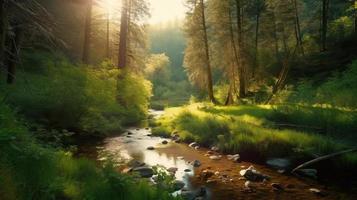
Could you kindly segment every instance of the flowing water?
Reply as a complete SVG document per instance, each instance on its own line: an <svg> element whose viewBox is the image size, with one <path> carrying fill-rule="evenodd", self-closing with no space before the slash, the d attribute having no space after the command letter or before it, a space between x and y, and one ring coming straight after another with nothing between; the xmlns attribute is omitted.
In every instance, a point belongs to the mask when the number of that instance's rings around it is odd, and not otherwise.
<svg viewBox="0 0 357 200"><path fill-rule="evenodd" d="M186 190L198 190L202 187L206 188L206 194L204 199L233 200L236 199L283 199L295 200L306 199L357 199L356 195L340 192L338 192L333 188L322 185L310 180L301 179L288 175L281 174L275 170L256 164L245 162L236 163L227 159L223 156L221 160L212 160L205 155L208 150L203 148L197 149L191 148L186 144L178 144L166 139L158 137L152 137L150 128L139 128L133 127L127 129L127 132L118 136L109 137L102 141L98 142L91 142L79 146L79 155L101 161L107 158L108 154L113 156L111 158L122 165L117 170L123 169L130 161L134 160L142 162L149 166L154 166L159 165L168 168L174 167L178 169L175 175L175 178L184 182ZM260 172L271 177L270 181L262 182L250 182L251 190L247 190L245 186L246 182L239 174L240 170L247 168L252 165ZM205 168L217 173L208 179L210 179L209 183L199 175ZM310 188L315 188L324 191L325 195L318 195L311 192ZM203 164L199 167L195 168L189 162L194 160L198 160ZM277 183L282 186L284 190L274 190L271 183ZM158 117L164 113L161 111L151 111L152 117ZM150 146L155 147L155 150L146 150ZM168 144L161 144L164 140L168 141Z"/></svg>

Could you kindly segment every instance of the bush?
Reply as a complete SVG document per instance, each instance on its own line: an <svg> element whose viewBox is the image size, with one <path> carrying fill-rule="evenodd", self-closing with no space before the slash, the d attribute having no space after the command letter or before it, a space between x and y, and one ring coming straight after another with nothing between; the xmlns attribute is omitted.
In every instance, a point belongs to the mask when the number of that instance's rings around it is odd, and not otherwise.
<svg viewBox="0 0 357 200"><path fill-rule="evenodd" d="M13 85L0 85L2 94L5 98L6 102L16 108L30 120L39 124L45 125L46 128L62 130L66 129L71 131L80 132L108 134L120 130L122 126L138 122L146 116L149 99L151 95L151 84L143 78L132 73L127 73L122 80L118 81L118 70L108 62L104 62L100 67L81 66L75 65L62 58L55 58L54 56L47 58L38 55L38 53L31 53L36 57L40 57L46 60L41 62L32 59L24 60L26 72L18 72L16 83ZM35 69L33 64L39 64ZM25 58L30 57L25 53Z"/></svg>

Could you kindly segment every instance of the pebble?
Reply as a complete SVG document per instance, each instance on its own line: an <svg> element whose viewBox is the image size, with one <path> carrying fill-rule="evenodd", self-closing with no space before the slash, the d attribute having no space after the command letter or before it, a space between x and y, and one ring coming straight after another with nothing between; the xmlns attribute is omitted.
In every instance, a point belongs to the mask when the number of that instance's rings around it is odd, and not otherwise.
<svg viewBox="0 0 357 200"><path fill-rule="evenodd" d="M156 149L152 146L150 146L146 148L148 149L146 150L154 150Z"/></svg>

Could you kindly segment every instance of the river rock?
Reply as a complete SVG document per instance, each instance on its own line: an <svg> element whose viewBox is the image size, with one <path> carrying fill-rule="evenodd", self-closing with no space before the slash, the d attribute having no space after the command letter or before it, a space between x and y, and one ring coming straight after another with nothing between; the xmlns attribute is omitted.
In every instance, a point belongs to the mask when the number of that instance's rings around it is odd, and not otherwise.
<svg viewBox="0 0 357 200"><path fill-rule="evenodd" d="M217 181L215 180L210 180L212 179L208 180L207 179L206 184L211 184L212 185L217 183Z"/></svg>
<svg viewBox="0 0 357 200"><path fill-rule="evenodd" d="M167 140L163 140L162 143L163 144L165 145L169 143L168 142Z"/></svg>
<svg viewBox="0 0 357 200"><path fill-rule="evenodd" d="M227 159L230 160L235 161L233 162L238 162L240 158L240 155L238 154L234 154L236 155L227 155Z"/></svg>
<svg viewBox="0 0 357 200"><path fill-rule="evenodd" d="M177 159L182 160L185 158L182 156L178 156Z"/></svg>
<svg viewBox="0 0 357 200"><path fill-rule="evenodd" d="M206 180L214 175L214 172L211 170L206 169L206 170L201 171L200 175L202 179Z"/></svg>
<svg viewBox="0 0 357 200"><path fill-rule="evenodd" d="M194 149L197 150L201 147L199 146L195 146Z"/></svg>
<svg viewBox="0 0 357 200"><path fill-rule="evenodd" d="M155 147L151 146L147 147L147 150L155 150Z"/></svg>
<svg viewBox="0 0 357 200"><path fill-rule="evenodd" d="M191 169L185 169L184 172L191 172Z"/></svg>
<svg viewBox="0 0 357 200"><path fill-rule="evenodd" d="M215 152L219 151L219 148L217 146L213 146L212 148L211 146L211 151L215 151Z"/></svg>
<svg viewBox="0 0 357 200"><path fill-rule="evenodd" d="M220 174L219 170L218 172L217 170L214 174L214 175L219 176Z"/></svg>
<svg viewBox="0 0 357 200"><path fill-rule="evenodd" d="M262 174L258 171L252 166L251 166L247 169L245 169L240 171L240 175L244 177L248 180L251 181L263 181L265 179L269 179L269 177L265 175Z"/></svg>
<svg viewBox="0 0 357 200"><path fill-rule="evenodd" d="M209 157L211 160L220 160L222 156L220 155L213 155Z"/></svg>
<svg viewBox="0 0 357 200"><path fill-rule="evenodd" d="M284 190L283 186L279 183L272 183L271 186L273 189L273 190L278 191L283 191Z"/></svg>
<svg viewBox="0 0 357 200"><path fill-rule="evenodd" d="M127 135L133 135L133 133L132 132L128 132Z"/></svg>
<svg viewBox="0 0 357 200"><path fill-rule="evenodd" d="M195 142L193 142L189 144L189 147L194 148L197 146L199 146L199 144Z"/></svg>
<svg viewBox="0 0 357 200"><path fill-rule="evenodd" d="M316 188L310 188L309 191L314 194L322 197L326 196L328 195L324 192Z"/></svg>
<svg viewBox="0 0 357 200"><path fill-rule="evenodd" d="M170 167L172 168L168 168L167 171L174 174L178 171L178 168L176 167Z"/></svg>
<svg viewBox="0 0 357 200"><path fill-rule="evenodd" d="M289 168L291 164L291 161L287 159L281 158L272 158L274 159L270 159L266 161L266 164L271 167L279 170L285 170Z"/></svg>
<svg viewBox="0 0 357 200"><path fill-rule="evenodd" d="M250 181L246 181L244 184L245 188L251 189L253 186L252 182Z"/></svg>
<svg viewBox="0 0 357 200"><path fill-rule="evenodd" d="M317 170L315 169L300 169L296 171L298 174L304 176L316 179L317 177Z"/></svg>
<svg viewBox="0 0 357 200"><path fill-rule="evenodd" d="M211 155L215 154L214 153L213 151L207 151L206 154Z"/></svg>
<svg viewBox="0 0 357 200"><path fill-rule="evenodd" d="M198 160L194 160L192 163L192 164L194 167L198 167L201 166L201 162Z"/></svg>
<svg viewBox="0 0 357 200"><path fill-rule="evenodd" d="M154 172L152 168L148 167L136 167L138 168L133 168L133 170L131 171L138 173L141 177L145 178L149 178L153 176L154 174Z"/></svg>
<svg viewBox="0 0 357 200"><path fill-rule="evenodd" d="M173 184L173 186L175 191L182 190L180 189L184 188L185 184L184 182L179 180L175 180Z"/></svg>

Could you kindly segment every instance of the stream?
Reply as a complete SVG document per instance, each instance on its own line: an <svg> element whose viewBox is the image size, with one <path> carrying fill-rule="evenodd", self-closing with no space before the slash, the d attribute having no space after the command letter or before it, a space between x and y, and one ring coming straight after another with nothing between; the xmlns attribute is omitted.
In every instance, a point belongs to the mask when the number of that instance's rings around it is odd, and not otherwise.
<svg viewBox="0 0 357 200"><path fill-rule="evenodd" d="M327 199L331 200L340 199L357 199L356 195L349 194L339 191L334 188L320 184L310 179L304 179L280 173L276 170L263 165L246 162L235 162L216 152L212 153L209 149L201 148L195 149L184 143L176 143L169 139L151 136L151 131L150 127L143 128L139 127L132 127L127 129L125 133L120 135L106 138L101 141L95 141L85 142L78 146L78 156L85 157L98 161L103 161L110 155L113 160L119 163L118 170L122 171L127 169L128 165L134 161L150 167L159 165L167 169L175 169L176 173L174 173L176 180L184 184L184 188L174 193L174 195L183 194L187 199L228 200L237 200L242 199L246 200L267 199L287 199L291 200L310 199ZM240 171L250 167L253 165L255 170L269 177L269 180L257 181L249 181L241 175ZM150 113L154 118L160 117L164 112L151 110ZM192 163L195 159L199 161L200 166L194 167ZM210 158L210 155L222 156L220 159L214 160ZM149 151L147 147L155 147Z"/></svg>

